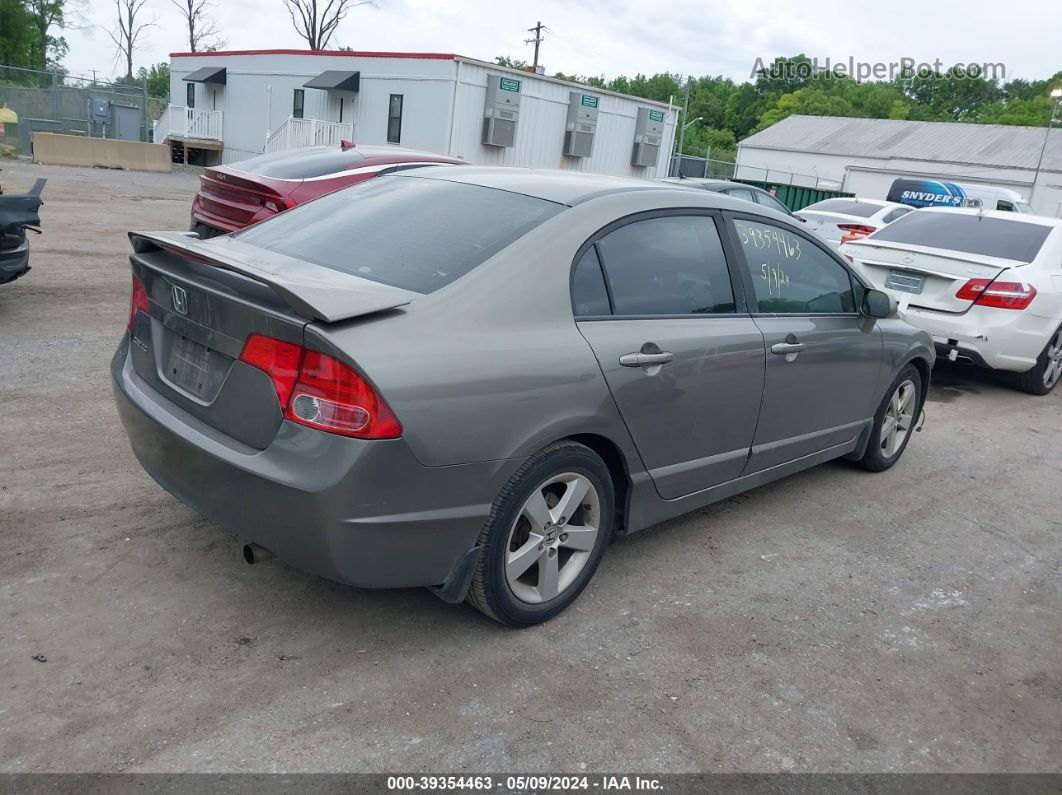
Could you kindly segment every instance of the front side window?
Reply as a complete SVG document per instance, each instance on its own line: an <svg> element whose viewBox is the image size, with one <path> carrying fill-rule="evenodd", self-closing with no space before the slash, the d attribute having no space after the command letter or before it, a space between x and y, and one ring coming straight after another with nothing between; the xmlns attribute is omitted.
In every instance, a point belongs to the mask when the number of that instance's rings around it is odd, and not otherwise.
<svg viewBox="0 0 1062 795"><path fill-rule="evenodd" d="M295 118L304 118L304 109L305 93L304 89L299 88L294 90L293 99L293 107L292 116Z"/></svg>
<svg viewBox="0 0 1062 795"><path fill-rule="evenodd" d="M189 108L195 108L195 83L188 82L186 88L186 106Z"/></svg>
<svg viewBox="0 0 1062 795"><path fill-rule="evenodd" d="M885 224L890 223L912 211L912 208L896 208L885 215L882 220Z"/></svg>
<svg viewBox="0 0 1062 795"><path fill-rule="evenodd" d="M752 202L754 199L752 191L745 189L735 189L726 192L729 196L743 200Z"/></svg>
<svg viewBox="0 0 1062 795"><path fill-rule="evenodd" d="M734 297L727 266L715 221L709 216L665 216L632 222L606 235L597 244L613 299L614 315L685 315L731 313L735 311Z"/></svg>
<svg viewBox="0 0 1062 795"><path fill-rule="evenodd" d="M788 209L772 195L766 192L757 192L755 196L758 202L762 205L775 210L784 214L789 215Z"/></svg>
<svg viewBox="0 0 1062 795"><path fill-rule="evenodd" d="M398 95L392 94L390 97L387 130L387 142L397 144L401 142L401 134L403 103L404 99L403 95Z"/></svg>
<svg viewBox="0 0 1062 795"><path fill-rule="evenodd" d="M849 273L830 256L807 239L774 225L735 219L734 223L750 274L760 314L816 314L851 313L857 310Z"/></svg>

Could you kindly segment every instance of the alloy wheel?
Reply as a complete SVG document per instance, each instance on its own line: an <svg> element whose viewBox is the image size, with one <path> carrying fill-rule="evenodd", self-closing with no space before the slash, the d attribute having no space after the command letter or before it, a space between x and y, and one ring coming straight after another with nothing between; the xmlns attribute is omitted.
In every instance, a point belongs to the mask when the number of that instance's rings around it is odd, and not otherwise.
<svg viewBox="0 0 1062 795"><path fill-rule="evenodd" d="M1047 350L1047 362L1044 370L1043 381L1045 388L1048 390L1052 389L1062 376L1062 328L1060 328L1049 344Z"/></svg>
<svg viewBox="0 0 1062 795"><path fill-rule="evenodd" d="M589 560L600 531L601 507L600 495L590 479L584 474L566 472L551 477L532 491L522 507L510 530L506 545L505 566L506 580L513 594L523 602L537 604L549 601L565 591L574 582Z"/></svg>
<svg viewBox="0 0 1062 795"><path fill-rule="evenodd" d="M882 455L887 459L896 455L909 435L914 423L914 415L916 404L916 389L914 383L910 380L906 380L899 385L891 398L886 410L881 429L880 440Z"/></svg>

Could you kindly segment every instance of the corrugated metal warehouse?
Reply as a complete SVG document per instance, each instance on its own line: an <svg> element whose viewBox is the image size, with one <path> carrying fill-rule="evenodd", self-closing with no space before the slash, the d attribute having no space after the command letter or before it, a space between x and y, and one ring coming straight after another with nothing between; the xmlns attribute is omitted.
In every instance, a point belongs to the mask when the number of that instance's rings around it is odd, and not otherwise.
<svg viewBox="0 0 1062 795"><path fill-rule="evenodd" d="M332 144L344 139L366 144L394 144L460 157L478 164L557 168L650 178L666 174L677 110L671 106L503 67L452 54L275 50L171 54L171 106L155 126L154 141L169 141L179 156L190 151L199 163L235 162L259 153L310 144Z"/></svg>
<svg viewBox="0 0 1062 795"><path fill-rule="evenodd" d="M1037 213L1062 218L1062 131L1044 128L898 120L803 116L793 115L742 141L738 147L736 177L744 179L766 179L810 185L833 183L852 193L870 198L884 198L893 180L899 177L940 177L965 183L984 184L1013 189L1028 199Z"/></svg>

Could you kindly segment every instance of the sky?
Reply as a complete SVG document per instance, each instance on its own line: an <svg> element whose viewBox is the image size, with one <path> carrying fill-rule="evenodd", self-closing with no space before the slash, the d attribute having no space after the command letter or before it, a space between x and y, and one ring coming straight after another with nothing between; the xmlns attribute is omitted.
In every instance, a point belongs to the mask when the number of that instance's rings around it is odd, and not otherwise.
<svg viewBox="0 0 1062 795"><path fill-rule="evenodd" d="M539 60L549 73L614 76L667 71L683 75L725 75L740 81L748 79L758 58L768 64L775 56L801 53L821 60L891 63L907 58L930 63L938 59L947 67L960 62L1003 63L1008 78L1042 79L1062 69L1056 37L1062 29L1062 4L1055 0L1011 0L1005 5L965 0L936 0L914 6L832 0L744 0L740 3L707 0L376 0L376 4L352 8L331 44L360 50L451 52L488 61L500 54L531 61L530 29L538 20L547 26ZM282 0L214 0L213 14L227 39L226 49L300 48ZM73 74L111 76L121 73L107 29L113 24L115 0L67 0L83 4L86 29L65 32L71 50L64 63ZM148 0L148 18L155 21L134 61L139 66L167 60L170 52L187 50L180 17L171 0Z"/></svg>

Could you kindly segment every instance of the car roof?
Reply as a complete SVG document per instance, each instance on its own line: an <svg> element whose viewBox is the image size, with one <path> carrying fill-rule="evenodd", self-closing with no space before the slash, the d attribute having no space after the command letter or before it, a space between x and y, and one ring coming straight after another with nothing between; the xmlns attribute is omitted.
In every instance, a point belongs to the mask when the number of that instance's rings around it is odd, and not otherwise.
<svg viewBox="0 0 1062 795"><path fill-rule="evenodd" d="M560 170L500 167L469 166L461 169L449 169L428 167L401 174L401 177L440 179L508 191L567 205L575 205L599 196L618 193L645 191L672 191L688 197L688 191L653 180Z"/></svg>
<svg viewBox="0 0 1062 795"><path fill-rule="evenodd" d="M918 213L936 213L978 215L985 217L996 218L1026 223L1031 223L1058 227L1062 226L1062 218L1055 218L1047 216L999 210L994 210L972 207L960 207L930 206L917 209Z"/></svg>
<svg viewBox="0 0 1062 795"><path fill-rule="evenodd" d="M762 190L761 188L743 183L720 179L689 177L668 177L657 180L666 184L682 185L688 187L697 187L707 190L721 190L733 188L741 188L755 190Z"/></svg>
<svg viewBox="0 0 1062 795"><path fill-rule="evenodd" d="M463 163L468 162L457 158L427 151L390 145L362 145L358 144L348 150L358 153L368 160L372 160L376 162L399 162L414 159L434 160L450 163Z"/></svg>
<svg viewBox="0 0 1062 795"><path fill-rule="evenodd" d="M858 197L840 196L834 196L825 198L802 209L808 210L809 209L814 210L817 205L832 201L841 201L875 206L880 208L895 207L909 207L910 205L884 200Z"/></svg>

